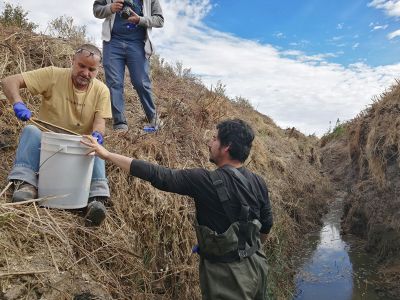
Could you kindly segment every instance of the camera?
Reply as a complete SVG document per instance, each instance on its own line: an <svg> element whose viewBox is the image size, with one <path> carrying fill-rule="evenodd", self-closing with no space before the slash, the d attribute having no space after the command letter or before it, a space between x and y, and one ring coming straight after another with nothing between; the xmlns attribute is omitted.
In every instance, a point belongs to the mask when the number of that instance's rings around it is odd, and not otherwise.
<svg viewBox="0 0 400 300"><path fill-rule="evenodd" d="M137 15L142 16L142 14L143 16L142 9L135 1L131 0L125 0L123 4L123 7L121 11L120 10L120 14L123 19L128 19L131 15L132 17L132 11L136 13Z"/></svg>

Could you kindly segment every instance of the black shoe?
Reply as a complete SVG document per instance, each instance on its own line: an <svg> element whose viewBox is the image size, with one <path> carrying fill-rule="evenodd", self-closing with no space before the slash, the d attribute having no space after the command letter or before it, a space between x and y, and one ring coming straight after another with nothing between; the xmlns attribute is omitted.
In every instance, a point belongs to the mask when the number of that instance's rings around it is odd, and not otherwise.
<svg viewBox="0 0 400 300"><path fill-rule="evenodd" d="M85 216L85 226L89 227L96 226L100 226L106 217L106 208L104 204L108 199L107 197L91 197L93 198L89 198L86 215Z"/></svg>
<svg viewBox="0 0 400 300"><path fill-rule="evenodd" d="M28 200L35 199L38 197L38 193L37 188L30 184L26 182L22 181L14 181L15 187L15 188L12 199L13 202L19 202Z"/></svg>

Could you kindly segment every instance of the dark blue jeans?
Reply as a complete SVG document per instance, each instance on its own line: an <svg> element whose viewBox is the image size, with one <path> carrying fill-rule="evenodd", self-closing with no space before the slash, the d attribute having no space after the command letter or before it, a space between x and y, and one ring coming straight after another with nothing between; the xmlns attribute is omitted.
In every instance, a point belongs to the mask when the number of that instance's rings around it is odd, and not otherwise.
<svg viewBox="0 0 400 300"><path fill-rule="evenodd" d="M125 112L124 89L124 82L125 66L127 66L130 74L131 82L136 90L147 118L150 121L155 115L155 106L153 101L151 83L149 76L149 61L145 58L144 41L124 41L112 38L109 42L103 41L103 54L104 58L103 63L105 72L106 82L111 94L113 121L114 126L122 123L126 124Z"/></svg>

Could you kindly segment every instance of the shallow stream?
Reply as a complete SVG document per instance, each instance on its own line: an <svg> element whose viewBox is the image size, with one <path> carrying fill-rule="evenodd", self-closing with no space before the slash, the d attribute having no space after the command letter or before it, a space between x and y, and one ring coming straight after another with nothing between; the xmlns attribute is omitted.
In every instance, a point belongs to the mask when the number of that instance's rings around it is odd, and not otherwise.
<svg viewBox="0 0 400 300"><path fill-rule="evenodd" d="M322 300L328 299L339 300L361 300L389 299L379 294L378 286L373 282L377 279L375 263L368 254L364 252L362 247L358 247L359 243L353 237L349 236L342 237L341 232L340 222L343 212L343 195L339 195L331 205L328 212L323 219L323 228L318 232L312 233L304 237L307 241L306 249L300 260L300 266L296 275L296 293L294 299L299 300L311 300L315 299Z"/></svg>

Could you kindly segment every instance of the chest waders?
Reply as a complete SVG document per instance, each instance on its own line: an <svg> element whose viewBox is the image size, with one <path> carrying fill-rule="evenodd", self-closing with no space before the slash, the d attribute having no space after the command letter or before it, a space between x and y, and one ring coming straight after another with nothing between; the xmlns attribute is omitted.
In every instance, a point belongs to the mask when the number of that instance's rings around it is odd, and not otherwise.
<svg viewBox="0 0 400 300"><path fill-rule="evenodd" d="M266 257L260 250L260 232L261 224L257 219L249 220L249 206L244 196L240 197L241 206L239 220L233 213L229 204L228 192L226 187L216 171L209 174L210 175L224 210L231 223L230 227L223 233L219 234L207 227L196 224L195 228L199 246L200 264L199 263L200 286L203 300L264 300L268 299L267 290L267 276L268 270ZM242 182L245 186L248 192L248 197L256 197L251 188L249 181L237 170L233 167L229 167L228 171Z"/></svg>

